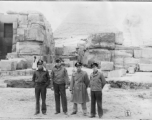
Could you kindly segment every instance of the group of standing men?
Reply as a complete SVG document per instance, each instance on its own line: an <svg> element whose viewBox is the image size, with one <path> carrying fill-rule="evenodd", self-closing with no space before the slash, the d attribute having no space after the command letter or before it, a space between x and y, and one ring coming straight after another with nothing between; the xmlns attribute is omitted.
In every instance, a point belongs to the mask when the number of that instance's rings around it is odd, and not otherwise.
<svg viewBox="0 0 152 120"><path fill-rule="evenodd" d="M91 113L90 118L91 118L95 117L96 113L96 103L97 101L98 113L99 118L101 118L103 114L102 105L102 90L104 86L106 83L105 78L104 78L102 73L98 71L98 66L97 62L92 64L93 71L89 78L87 72L83 71L82 68L82 63L78 62L75 65L75 66L77 70L76 72L72 74L72 77L70 82L69 81L68 73L65 67L61 65L61 60L57 58L55 67L54 67L51 72L50 76L49 73L43 65L43 61L41 60L40 59L37 63L38 69L34 71L33 77L33 81L35 85L35 90L36 106L36 110L35 115L39 114L40 112L40 96L41 94L42 101L42 105L41 109L43 114L46 115L46 94L47 88L50 84L51 81L51 90L54 90L55 100L56 111L55 114L59 114L61 112L60 109L60 99L61 97L62 108L65 115L67 115L67 111L68 111L67 107L66 88L67 90L70 83L71 102L73 102L73 111L71 115L77 114L78 110L77 106L79 105L77 104L81 104L83 112L83 115L86 116L87 114L87 110L86 103L89 102L89 98L87 90L89 86L91 90Z"/></svg>

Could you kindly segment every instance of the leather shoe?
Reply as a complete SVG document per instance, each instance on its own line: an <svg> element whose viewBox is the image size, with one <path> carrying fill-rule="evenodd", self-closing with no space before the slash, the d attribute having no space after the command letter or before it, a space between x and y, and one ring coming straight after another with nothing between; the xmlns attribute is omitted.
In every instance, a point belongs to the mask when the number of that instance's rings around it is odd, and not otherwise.
<svg viewBox="0 0 152 120"><path fill-rule="evenodd" d="M92 115L91 114L90 118L94 118L96 116Z"/></svg>
<svg viewBox="0 0 152 120"><path fill-rule="evenodd" d="M59 114L61 112L57 112L54 114Z"/></svg>
<svg viewBox="0 0 152 120"><path fill-rule="evenodd" d="M33 115L35 115L39 114L39 112L37 112Z"/></svg>
<svg viewBox="0 0 152 120"><path fill-rule="evenodd" d="M67 112L64 112L64 115L67 115Z"/></svg>
<svg viewBox="0 0 152 120"><path fill-rule="evenodd" d="M48 115L45 113L43 113L43 115Z"/></svg>
<svg viewBox="0 0 152 120"><path fill-rule="evenodd" d="M72 112L71 115L73 115L77 113L78 112Z"/></svg>

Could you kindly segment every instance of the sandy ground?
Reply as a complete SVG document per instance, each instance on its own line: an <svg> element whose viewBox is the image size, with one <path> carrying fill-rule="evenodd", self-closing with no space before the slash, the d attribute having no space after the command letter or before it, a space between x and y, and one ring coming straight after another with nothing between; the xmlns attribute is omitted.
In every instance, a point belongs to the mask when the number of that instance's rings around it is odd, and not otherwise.
<svg viewBox="0 0 152 120"><path fill-rule="evenodd" d="M21 89L17 88L0 88L0 120L7 119L13 119L15 120L22 119L26 120L33 119L82 119L80 118L86 119L92 119L90 118L89 118L90 112L90 102L87 103L88 115L89 116L83 116L81 107L79 104L78 108L79 112L75 115L71 116L70 113L72 112L72 108L73 104L69 101L71 96L69 91L67 88L68 109L68 115L67 116L62 113L55 115L55 106L54 93L49 88L47 91L47 101L46 99L47 107L47 115L44 115L40 114L36 116L34 115L35 109L35 105L34 88L30 89L25 88ZM103 110L104 112L103 119L131 119L148 118L152 118L152 89L144 90L137 90L139 91L132 90L114 89L110 88L112 89L104 89L103 92ZM126 116L125 113L128 109L131 112L131 116ZM99 119L97 115L95 119ZM88 92L90 93L90 91L88 88Z"/></svg>

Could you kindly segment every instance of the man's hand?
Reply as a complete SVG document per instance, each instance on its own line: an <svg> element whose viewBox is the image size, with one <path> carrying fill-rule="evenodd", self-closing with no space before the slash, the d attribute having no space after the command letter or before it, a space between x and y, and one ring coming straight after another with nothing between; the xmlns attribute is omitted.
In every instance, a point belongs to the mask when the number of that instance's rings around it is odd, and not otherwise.
<svg viewBox="0 0 152 120"><path fill-rule="evenodd" d="M53 86L52 88L51 86L51 90L54 90Z"/></svg>
<svg viewBox="0 0 152 120"><path fill-rule="evenodd" d="M71 94L73 94L73 92L74 91L70 90Z"/></svg>
<svg viewBox="0 0 152 120"><path fill-rule="evenodd" d="M68 85L65 85L65 89L68 89Z"/></svg>

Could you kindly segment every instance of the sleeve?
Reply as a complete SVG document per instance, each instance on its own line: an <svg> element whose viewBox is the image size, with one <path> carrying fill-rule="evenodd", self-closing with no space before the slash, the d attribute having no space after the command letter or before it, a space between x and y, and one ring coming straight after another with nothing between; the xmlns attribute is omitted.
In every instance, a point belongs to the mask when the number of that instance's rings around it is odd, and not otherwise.
<svg viewBox="0 0 152 120"><path fill-rule="evenodd" d="M101 72L100 77L102 84L102 90L104 86L105 86L106 82L106 81L102 73Z"/></svg>
<svg viewBox="0 0 152 120"><path fill-rule="evenodd" d="M50 77L51 84L51 87L53 87L53 83L54 75L54 71L52 69Z"/></svg>
<svg viewBox="0 0 152 120"><path fill-rule="evenodd" d="M70 85L70 91L73 91L74 82L74 78L73 80L74 75L72 75Z"/></svg>
<svg viewBox="0 0 152 120"><path fill-rule="evenodd" d="M47 79L46 86L48 87L50 84L50 76L48 70L46 74Z"/></svg>
<svg viewBox="0 0 152 120"><path fill-rule="evenodd" d="M32 80L35 84L36 75L35 70L32 77Z"/></svg>
<svg viewBox="0 0 152 120"><path fill-rule="evenodd" d="M64 69L64 77L66 85L69 85L70 81L69 83L69 78L68 73L65 67Z"/></svg>
<svg viewBox="0 0 152 120"><path fill-rule="evenodd" d="M88 85L89 87L90 82L87 72L86 74L85 72L84 81L87 89Z"/></svg>

